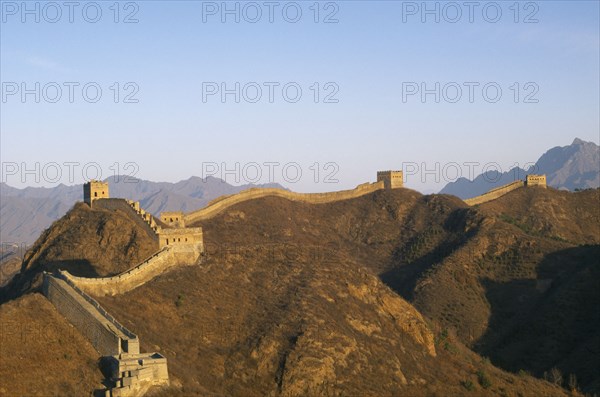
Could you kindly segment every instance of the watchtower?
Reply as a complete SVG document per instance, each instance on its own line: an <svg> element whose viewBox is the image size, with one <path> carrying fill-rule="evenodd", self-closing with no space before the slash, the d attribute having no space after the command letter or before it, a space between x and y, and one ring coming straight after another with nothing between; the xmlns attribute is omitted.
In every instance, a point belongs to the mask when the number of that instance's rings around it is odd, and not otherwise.
<svg viewBox="0 0 600 397"><path fill-rule="evenodd" d="M95 180L91 180L83 185L84 197L84 202L91 206L94 200L105 198L109 198L109 188L108 183L100 181Z"/></svg>
<svg viewBox="0 0 600 397"><path fill-rule="evenodd" d="M163 212L160 214L160 218L162 222L170 226L184 228L185 226L185 222L183 216L183 212L179 211L175 212Z"/></svg>
<svg viewBox="0 0 600 397"><path fill-rule="evenodd" d="M540 186L544 188L548 187L547 186L546 181L546 175L539 175L531 174L526 176L526 185L527 187L534 186Z"/></svg>
<svg viewBox="0 0 600 397"><path fill-rule="evenodd" d="M403 171L393 171L377 171L377 181L383 181L385 189L389 189L402 188L403 186Z"/></svg>

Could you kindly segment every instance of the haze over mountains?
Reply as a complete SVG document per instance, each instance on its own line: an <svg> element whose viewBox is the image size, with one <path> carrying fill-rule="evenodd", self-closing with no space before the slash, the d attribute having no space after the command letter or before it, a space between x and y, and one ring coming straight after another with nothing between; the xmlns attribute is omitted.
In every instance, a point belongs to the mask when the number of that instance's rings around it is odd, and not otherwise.
<svg viewBox="0 0 600 397"><path fill-rule="evenodd" d="M462 178L448 184L438 193L455 195L463 199L474 197L482 194L495 187L504 185L519 179L524 179L527 174L546 174L548 186L560 189L574 190L579 189L596 188L600 186L600 147L593 142L585 142L577 138L570 145L562 147L555 147L549 150L540 157L535 165L526 170L517 167L504 173L492 170L478 176L472 181Z"/></svg>
<svg viewBox="0 0 600 397"><path fill-rule="evenodd" d="M14 242L20 244L32 244L43 230L66 213L76 201L82 201L82 185L67 186L62 184L52 188L36 187L29 187L22 189L13 188L5 183L0 183L0 237L2 242ZM164 182L155 182L129 177L112 176L108 179L111 197L125 197L139 202L144 209L156 215L163 211L175 210L188 211L204 207L210 201L220 196L232 194L253 187L282 187L278 184L247 185L233 186L217 178L209 177L204 179L194 176L176 183Z"/></svg>
<svg viewBox="0 0 600 397"><path fill-rule="evenodd" d="M482 194L495 187L509 183L517 179L523 179L527 173L539 173L547 175L548 186L570 190L600 187L600 147L592 142L585 142L576 138L570 146L552 148L540 157L535 166L528 170L517 168L504 173L490 171L477 177L473 181L463 178L447 184L439 193L444 194L451 194L464 199ZM14 242L20 244L32 244L44 229L67 212L75 202L81 200L82 185L67 186L62 184L52 188L30 187L19 189L0 182L0 241L5 242ZM209 177L205 179L194 176L175 183L165 182L154 182L135 178L113 177L108 178L112 197L126 197L140 202L141 206L152 214L157 215L162 211L174 210L188 211L204 207L210 201L222 195L232 194L253 187L283 187L279 184L249 185L233 186L217 178Z"/></svg>

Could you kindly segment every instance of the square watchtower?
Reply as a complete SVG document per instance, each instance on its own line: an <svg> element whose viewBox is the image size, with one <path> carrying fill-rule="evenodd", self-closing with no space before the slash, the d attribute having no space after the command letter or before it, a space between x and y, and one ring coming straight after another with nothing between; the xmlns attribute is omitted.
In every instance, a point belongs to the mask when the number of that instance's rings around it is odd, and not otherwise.
<svg viewBox="0 0 600 397"><path fill-rule="evenodd" d="M403 186L403 171L377 171L377 181L383 181L385 189L389 189L402 188Z"/></svg>
<svg viewBox="0 0 600 397"><path fill-rule="evenodd" d="M91 180L83 185L84 197L84 202L91 206L94 200L105 198L109 198L109 188L108 183L100 181L95 180Z"/></svg>
<svg viewBox="0 0 600 397"><path fill-rule="evenodd" d="M163 212L160 214L160 218L162 222L170 226L175 227L184 228L185 224L183 212L179 211L175 211L177 212Z"/></svg>
<svg viewBox="0 0 600 397"><path fill-rule="evenodd" d="M526 186L540 186L544 188L546 188L547 185L546 180L546 176L545 174L541 175L529 174L526 178Z"/></svg>

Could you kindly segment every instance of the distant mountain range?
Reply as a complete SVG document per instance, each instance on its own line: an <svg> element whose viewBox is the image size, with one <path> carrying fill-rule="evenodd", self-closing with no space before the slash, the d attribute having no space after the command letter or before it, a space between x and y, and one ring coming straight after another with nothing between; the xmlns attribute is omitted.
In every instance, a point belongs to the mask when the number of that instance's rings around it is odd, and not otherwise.
<svg viewBox="0 0 600 397"><path fill-rule="evenodd" d="M28 187L21 190L0 182L0 238L2 242L9 242L30 244L34 242L43 230L66 213L76 201L81 201L83 194L82 185L67 186L62 184L52 188L36 187ZM210 201L220 196L231 194L253 187L282 187L278 184L248 185L233 186L217 178L209 177L203 179L195 176L177 183L155 182L127 177L127 181L122 177L115 176L106 179L109 184L111 197L121 197L139 201L143 208L156 215L163 211L173 211L180 210L186 212L204 207Z"/></svg>
<svg viewBox="0 0 600 397"><path fill-rule="evenodd" d="M503 185L518 179L523 179L527 173L539 173L547 175L548 185L557 188L573 190L577 189L596 188L600 186L600 147L594 143L575 139L570 146L552 148L539 158L536 164L528 170L517 168L504 173L490 171L477 177L473 181L463 178L447 184L439 193L452 194L464 199L483 194L494 187ZM22 244L32 244L42 231L62 216L73 206L74 202L82 200L82 185L67 186L62 184L52 188L30 187L19 189L0 182L0 241ZM223 195L233 194L252 187L282 187L278 184L250 185L233 186L217 178L209 177L205 179L194 177L176 183L158 182L128 178L126 183L124 178L117 176L105 179L109 182L111 196L127 198L138 201L144 209L156 215L163 211L171 211L180 210L186 212L204 207L212 200Z"/></svg>
<svg viewBox="0 0 600 397"><path fill-rule="evenodd" d="M554 188L572 190L579 189L596 188L600 187L600 147L592 142L586 142L576 138L571 145L562 147L555 147L549 150L540 157L534 166L527 170L516 168L503 173L496 171L489 171L478 176L472 181L465 178L461 178L449 183L438 193L455 195L463 199L474 197L484 193L495 187L504 185L519 179L524 179L527 174L546 174L548 185Z"/></svg>

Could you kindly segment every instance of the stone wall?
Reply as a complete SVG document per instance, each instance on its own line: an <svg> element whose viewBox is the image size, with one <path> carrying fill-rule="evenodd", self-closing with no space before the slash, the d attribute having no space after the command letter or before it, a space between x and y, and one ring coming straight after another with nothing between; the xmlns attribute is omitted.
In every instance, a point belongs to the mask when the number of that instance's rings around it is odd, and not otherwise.
<svg viewBox="0 0 600 397"><path fill-rule="evenodd" d="M530 187L531 186L539 186L545 188L547 187L546 176L547 175L539 175L531 174L526 176L526 186Z"/></svg>
<svg viewBox="0 0 600 397"><path fill-rule="evenodd" d="M57 310L79 330L92 344L101 355L106 356L126 353L139 354L139 341L136 335L127 330L111 316L93 299L66 280L61 279L44 273L43 292L49 301L53 303Z"/></svg>
<svg viewBox="0 0 600 397"><path fill-rule="evenodd" d="M152 386L169 385L169 380L167 364L167 359L159 353L152 353L150 354L130 354L122 355L113 361L111 371L111 378L115 383L115 387L112 388L107 396L114 397L138 397L144 395Z"/></svg>
<svg viewBox="0 0 600 397"><path fill-rule="evenodd" d="M181 228L185 227L185 223L183 217L184 216L183 212L179 211L175 211L173 212L162 212L160 215L160 220L167 225L175 227Z"/></svg>
<svg viewBox="0 0 600 397"><path fill-rule="evenodd" d="M159 247L162 248L175 245L191 245L201 252L203 251L203 233L202 228L196 227L198 228L160 228L158 231L159 243Z"/></svg>
<svg viewBox="0 0 600 397"><path fill-rule="evenodd" d="M380 181L373 183L367 183L359 185L356 189L326 193L297 193L275 188L254 188L243 191L237 194L228 196L224 198L212 201L210 205L202 209L188 213L184 217L185 223L189 224L216 216L221 212L230 207L239 203L250 200L269 196L280 197L290 200L315 204L321 204L350 199L362 196L384 188L384 182Z"/></svg>
<svg viewBox="0 0 600 397"><path fill-rule="evenodd" d="M104 392L104 396L121 397L138 397L142 395L152 386L170 385L166 358L159 353L140 353L140 345L138 337L120 324L92 298L73 284L71 280L53 276L44 272L43 291L46 297L52 302L59 312L79 330L92 344L102 356L111 358L111 372L109 380L113 385L108 387Z"/></svg>
<svg viewBox="0 0 600 397"><path fill-rule="evenodd" d="M466 204L471 206L481 204L498 198L512 191L521 187L528 187L537 186L545 188L547 187L546 182L546 175L539 175L531 174L526 177L525 181L517 181L493 189L479 196L464 200Z"/></svg>
<svg viewBox="0 0 600 397"><path fill-rule="evenodd" d="M519 188L525 186L525 181L516 181L511 183L491 190L479 196L464 200L466 204L471 206L484 203L498 198L508 193L509 192Z"/></svg>
<svg viewBox="0 0 600 397"><path fill-rule="evenodd" d="M394 189L403 187L403 171L394 171L388 170L390 171L377 171L377 181L381 181L384 182L384 187L387 189Z"/></svg>
<svg viewBox="0 0 600 397"><path fill-rule="evenodd" d="M108 183L103 182L94 180L91 180L83 185L84 202L91 206L95 200L109 198L109 187Z"/></svg>
<svg viewBox="0 0 600 397"><path fill-rule="evenodd" d="M61 271L61 275L83 291L96 296L100 296L121 294L134 289L144 284L164 272L169 268L181 265L191 265L196 264L202 252L192 245L182 245L180 246L174 246L164 247L140 264L116 276L100 278L89 278L73 276L66 271Z"/></svg>

